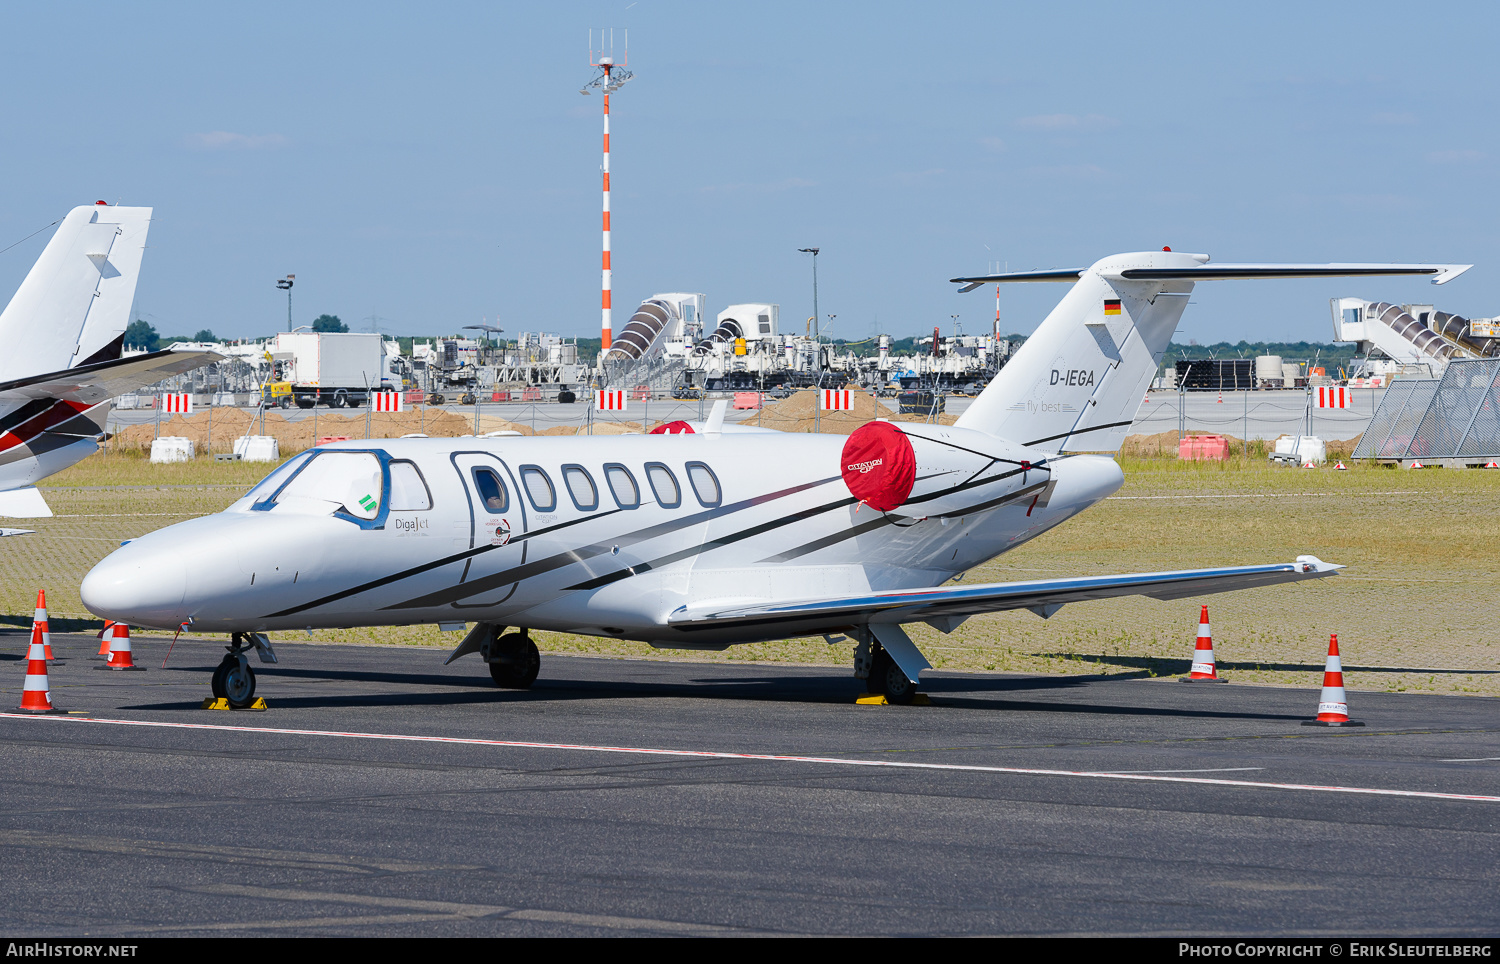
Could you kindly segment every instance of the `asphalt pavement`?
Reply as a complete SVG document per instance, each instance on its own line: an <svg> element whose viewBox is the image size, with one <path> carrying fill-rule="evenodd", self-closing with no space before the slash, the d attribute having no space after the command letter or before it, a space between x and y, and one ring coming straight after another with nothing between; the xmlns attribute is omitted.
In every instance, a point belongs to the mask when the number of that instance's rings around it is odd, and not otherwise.
<svg viewBox="0 0 1500 964"><path fill-rule="evenodd" d="M277 643L279 665L255 664L266 712L201 710L221 643L180 639L163 669L168 640L137 639L138 672L99 671L94 637L55 635L50 695L66 716L19 716L25 635L0 636L0 739L8 763L0 777L0 889L11 930L41 936L256 935L462 936L819 934L1492 935L1500 928L1500 723L1493 698L1350 692L1357 729L1311 728L1319 679L1302 689L1188 684L1154 678L935 673L922 679L931 706L863 706L849 671L836 668L546 656L532 691L499 691L475 656L446 667L434 649Z"/></svg>

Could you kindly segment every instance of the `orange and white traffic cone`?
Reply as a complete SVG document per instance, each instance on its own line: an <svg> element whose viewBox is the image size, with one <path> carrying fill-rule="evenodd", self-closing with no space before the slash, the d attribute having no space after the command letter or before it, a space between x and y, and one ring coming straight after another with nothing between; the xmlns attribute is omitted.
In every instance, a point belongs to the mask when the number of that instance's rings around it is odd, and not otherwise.
<svg viewBox="0 0 1500 964"><path fill-rule="evenodd" d="M1189 675L1181 680L1185 682L1226 682L1216 675L1216 664L1211 635L1211 629L1206 605L1202 605L1194 656Z"/></svg>
<svg viewBox="0 0 1500 964"><path fill-rule="evenodd" d="M1348 469L1340 459L1335 466L1335 470L1345 471Z"/></svg>
<svg viewBox="0 0 1500 964"><path fill-rule="evenodd" d="M1414 460L1408 467L1408 469L1421 469L1425 467L1420 461Z"/></svg>
<svg viewBox="0 0 1500 964"><path fill-rule="evenodd" d="M1495 460L1492 460L1482 467L1488 469L1495 469L1500 468L1500 463Z"/></svg>
<svg viewBox="0 0 1500 964"><path fill-rule="evenodd" d="M137 666L133 664L128 625L116 622L112 628L111 644L108 658L104 666L95 667L99 670L125 670L144 671L144 667Z"/></svg>
<svg viewBox="0 0 1500 964"><path fill-rule="evenodd" d="M112 629L115 624L114 620L106 620L104 626L97 634L101 642L101 646L95 658L103 658L107 659L113 635Z"/></svg>
<svg viewBox="0 0 1500 964"><path fill-rule="evenodd" d="M1309 459L1308 461L1304 462L1302 466L1303 469L1315 469L1316 467L1315 463Z"/></svg>
<svg viewBox="0 0 1500 964"><path fill-rule="evenodd" d="M50 644L50 637L44 590L38 589L32 635L34 641L40 637L46 660L51 661L55 658Z"/></svg>
<svg viewBox="0 0 1500 964"><path fill-rule="evenodd" d="M1222 392L1219 392L1217 402L1219 404L1223 404L1223 399Z"/></svg>
<svg viewBox="0 0 1500 964"><path fill-rule="evenodd" d="M1340 656L1336 634L1332 634L1326 660L1324 678L1316 720L1302 722L1307 726L1364 726L1362 722L1349 720L1347 702L1343 681Z"/></svg>
<svg viewBox="0 0 1500 964"><path fill-rule="evenodd" d="M24 684L22 701L18 709L22 712L37 714L55 714L65 712L54 708L50 700L50 691L44 645L34 630L28 653L28 669Z"/></svg>

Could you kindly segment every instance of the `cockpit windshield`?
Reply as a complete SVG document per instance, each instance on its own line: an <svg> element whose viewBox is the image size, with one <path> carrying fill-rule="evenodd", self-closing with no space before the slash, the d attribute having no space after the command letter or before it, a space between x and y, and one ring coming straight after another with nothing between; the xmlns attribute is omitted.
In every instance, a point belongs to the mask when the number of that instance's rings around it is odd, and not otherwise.
<svg viewBox="0 0 1500 964"><path fill-rule="evenodd" d="M367 521L374 519L379 513L382 496L382 475L379 459L372 453L331 451L320 453L288 482L275 497L275 504L301 507L304 503L321 502L343 510L355 518Z"/></svg>
<svg viewBox="0 0 1500 964"><path fill-rule="evenodd" d="M229 507L229 511L248 510L252 504L267 498L277 491L286 481L295 472L317 453L313 451L298 454L288 459L255 485L243 496Z"/></svg>
<svg viewBox="0 0 1500 964"><path fill-rule="evenodd" d="M269 509L290 514L326 515L342 512L360 521L373 521L380 513L384 496L384 480L380 461L375 454L367 452L315 451L305 456L291 460L269 476L232 509Z"/></svg>

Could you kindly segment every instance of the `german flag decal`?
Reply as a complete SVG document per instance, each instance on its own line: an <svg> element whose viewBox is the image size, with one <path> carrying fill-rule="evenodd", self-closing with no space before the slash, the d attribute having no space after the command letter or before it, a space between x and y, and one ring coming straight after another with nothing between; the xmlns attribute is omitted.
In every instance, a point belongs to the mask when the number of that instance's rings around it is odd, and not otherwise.
<svg viewBox="0 0 1500 964"><path fill-rule="evenodd" d="M1108 316L1111 315L1119 315L1121 312L1121 301L1117 299L1104 301L1104 314Z"/></svg>

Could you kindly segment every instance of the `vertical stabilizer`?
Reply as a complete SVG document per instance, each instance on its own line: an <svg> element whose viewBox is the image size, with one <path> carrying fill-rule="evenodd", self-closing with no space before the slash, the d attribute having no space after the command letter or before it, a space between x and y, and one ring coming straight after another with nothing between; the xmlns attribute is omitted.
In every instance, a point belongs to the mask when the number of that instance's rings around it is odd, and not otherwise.
<svg viewBox="0 0 1500 964"><path fill-rule="evenodd" d="M1161 252L1115 255L1077 273L1078 281L956 424L1050 451L1118 451L1178 323L1193 288L1191 280L1133 281L1119 276L1127 268L1199 267L1207 256Z"/></svg>
<svg viewBox="0 0 1500 964"><path fill-rule="evenodd" d="M6 349L0 356L0 382L67 369L88 360L105 360L128 323L151 215L151 208L96 206L75 207L66 217L0 317L0 342Z"/></svg>

